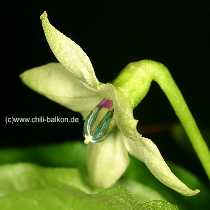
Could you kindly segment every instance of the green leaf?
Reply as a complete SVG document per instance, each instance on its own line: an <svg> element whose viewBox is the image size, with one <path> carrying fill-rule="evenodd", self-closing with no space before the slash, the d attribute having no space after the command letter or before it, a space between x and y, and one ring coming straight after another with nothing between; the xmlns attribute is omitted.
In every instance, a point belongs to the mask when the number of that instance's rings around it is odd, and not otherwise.
<svg viewBox="0 0 210 210"><path fill-rule="evenodd" d="M45 12L41 15L41 19L44 32L49 45L54 54L59 61L73 76L81 81L85 84L88 85L93 88L97 88L99 84L99 83L95 75L94 70L90 61L88 57L84 51L83 52L82 48L69 38L67 37L59 31L53 26L50 23L47 17L47 13Z"/></svg>
<svg viewBox="0 0 210 210"><path fill-rule="evenodd" d="M84 168L86 165L86 147L83 143L71 141L72 142L67 142L54 144L50 144L34 146L29 146L21 148L5 148L0 150L0 164L14 163L21 162L27 162L36 163L40 165L46 166L61 167L77 167Z"/></svg>
<svg viewBox="0 0 210 210"><path fill-rule="evenodd" d="M210 193L210 189L208 184L204 183L197 177L185 169L174 164L170 164L171 169L179 176L181 180L190 186L194 187L198 187L200 189L200 193L192 198L192 199L175 194L175 196L180 202L181 203L186 206L186 209L196 210L199 209L206 209L206 205L207 207L209 204Z"/></svg>
<svg viewBox="0 0 210 210"><path fill-rule="evenodd" d="M166 201L149 201L151 202L146 202L141 206L141 210L178 210L180 209L176 206Z"/></svg>
<svg viewBox="0 0 210 210"><path fill-rule="evenodd" d="M145 202L153 200L163 200L178 204L179 208L185 210L192 210L205 209L209 202L210 191L206 185L200 181L197 177L186 170L174 164L169 164L169 165L173 172L177 174L180 179L189 186L193 188L197 186L200 190L200 192L197 196L189 197L183 196L166 187L156 180L148 170L144 164L133 158L131 159L128 169L124 175L124 179L122 181L127 190L133 194L137 196L138 199Z"/></svg>
<svg viewBox="0 0 210 210"><path fill-rule="evenodd" d="M197 195L192 197L186 197L181 195L166 187L153 177L144 164L133 158L132 157L129 166L126 172L120 181L121 185L129 191L138 200L142 202L146 202L154 200L160 200L178 204L181 210L193 210L204 209L209 205L210 190L196 177L186 170L173 164L169 164L173 172L177 174L179 178L192 188L197 187L202 191ZM33 146L23 148L0 149L0 164L20 162L21 161L28 162L32 162L47 166L66 167L74 167L85 168L86 164L86 147L83 143L77 142L65 142L67 143L38 146Z"/></svg>
<svg viewBox="0 0 210 210"><path fill-rule="evenodd" d="M89 112L100 100L96 91L87 87L80 81L74 77L72 75L69 71L64 68L61 64L57 63L51 63L44 65L30 69L26 71L20 75L22 82L33 90L62 105L74 111L80 112L82 114Z"/></svg>
<svg viewBox="0 0 210 210"><path fill-rule="evenodd" d="M49 209L54 210L72 210L121 210L140 210L140 205L126 190L119 186L98 193L90 194L89 193L93 192L85 183L77 169L66 169L44 168L29 164L18 164L14 165L5 165L0 168L0 209L9 210L21 210L25 209L30 210L45 210Z"/></svg>

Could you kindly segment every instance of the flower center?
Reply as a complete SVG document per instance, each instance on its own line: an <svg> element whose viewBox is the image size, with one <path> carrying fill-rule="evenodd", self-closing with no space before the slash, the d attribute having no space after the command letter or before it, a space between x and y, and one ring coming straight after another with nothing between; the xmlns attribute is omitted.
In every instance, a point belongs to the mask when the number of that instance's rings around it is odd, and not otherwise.
<svg viewBox="0 0 210 210"><path fill-rule="evenodd" d="M89 143L97 143L103 140L104 140L104 138L108 132L113 115L114 110L113 109L113 104L112 100L107 99L103 99L89 114L85 120L84 125L83 131L85 139L84 143L88 144Z"/></svg>

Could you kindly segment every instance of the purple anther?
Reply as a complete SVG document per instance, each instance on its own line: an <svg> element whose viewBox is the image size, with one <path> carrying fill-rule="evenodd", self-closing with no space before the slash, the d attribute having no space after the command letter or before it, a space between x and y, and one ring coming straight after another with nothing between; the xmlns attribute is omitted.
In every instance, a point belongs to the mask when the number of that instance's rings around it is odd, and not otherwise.
<svg viewBox="0 0 210 210"><path fill-rule="evenodd" d="M99 107L108 108L106 109L111 109L113 105L113 104L112 100L107 99L103 99L98 105Z"/></svg>

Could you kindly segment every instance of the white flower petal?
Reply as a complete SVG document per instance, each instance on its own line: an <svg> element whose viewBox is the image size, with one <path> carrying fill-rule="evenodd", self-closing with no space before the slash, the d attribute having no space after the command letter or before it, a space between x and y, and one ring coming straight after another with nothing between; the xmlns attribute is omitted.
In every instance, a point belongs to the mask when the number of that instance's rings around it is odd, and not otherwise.
<svg viewBox="0 0 210 210"><path fill-rule="evenodd" d="M124 144L123 145L122 136L118 130L114 130L116 131L111 132L104 141L96 144L89 144L88 146L88 150L87 163L89 175L91 181L95 186L102 187L106 188L109 187L117 181L127 168L129 161L128 154Z"/></svg>
<svg viewBox="0 0 210 210"><path fill-rule="evenodd" d="M61 64L57 63L50 63L45 65L33 68L24 72L20 76L23 82L32 89L36 91L54 101L74 111L80 112L84 116L100 101L100 97L95 90L87 87L77 79L70 74L69 71L64 68Z"/></svg>
<svg viewBox="0 0 210 210"><path fill-rule="evenodd" d="M117 125L120 130L127 138L123 138L126 146L130 154L131 154L146 164L146 165L153 175L161 182L167 186L180 193L187 196L191 196L197 194L200 190L192 190L189 188L174 175L169 168L165 162L158 149L154 143L150 140L143 137L138 132L136 128L137 122L133 117L133 113L131 105L125 95L118 90L114 89L114 104L115 120Z"/></svg>
<svg viewBox="0 0 210 210"><path fill-rule="evenodd" d="M67 37L59 31L53 26L50 23L47 17L47 13L45 11L41 16L42 25L45 33L46 38L51 49L58 60L61 64L77 78L83 82L87 84L93 88L98 88L99 83L96 77L91 63L88 56L86 54L82 49L82 48L69 38Z"/></svg>
<svg viewBox="0 0 210 210"><path fill-rule="evenodd" d="M141 138L135 140L129 139L126 140L125 143L127 146L128 152L135 157L145 163L145 164L152 174L161 182L170 188L186 196L191 196L195 195L200 192L199 191L198 189L194 190L192 190L188 187L173 174L170 169L165 162L158 149L154 143L149 139L143 137L139 137Z"/></svg>

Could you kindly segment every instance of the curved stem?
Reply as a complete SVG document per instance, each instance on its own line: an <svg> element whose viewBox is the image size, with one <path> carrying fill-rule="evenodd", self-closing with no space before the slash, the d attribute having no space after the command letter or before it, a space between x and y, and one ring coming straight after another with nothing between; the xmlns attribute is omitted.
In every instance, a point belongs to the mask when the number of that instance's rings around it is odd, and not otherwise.
<svg viewBox="0 0 210 210"><path fill-rule="evenodd" d="M118 86L131 100L133 107L137 106L137 105L144 97L148 91L150 86L151 82L154 81L158 84L167 97L177 116L181 122L198 157L209 179L210 179L210 152L206 143L203 138L193 117L180 91L168 70L165 66L160 63L154 61L148 60L143 60L141 61L132 63L125 68L119 76L114 82L114 85ZM129 78L134 76L133 80ZM142 90L136 90L138 84L138 89ZM137 83L134 86L133 82ZM135 74L132 73L135 71ZM125 85L123 85L123 81Z"/></svg>

